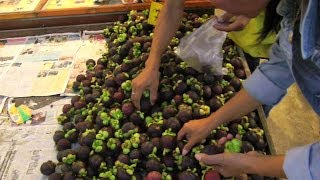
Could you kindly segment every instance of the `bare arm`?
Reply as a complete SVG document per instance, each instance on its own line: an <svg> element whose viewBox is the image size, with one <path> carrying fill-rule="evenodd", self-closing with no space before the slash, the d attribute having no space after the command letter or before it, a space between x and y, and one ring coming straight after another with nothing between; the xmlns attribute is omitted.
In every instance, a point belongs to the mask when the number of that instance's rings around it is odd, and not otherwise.
<svg viewBox="0 0 320 180"><path fill-rule="evenodd" d="M183 13L184 7L184 0L166 0L163 8L161 9L154 32L154 36L151 49L150 55L146 65L147 68L151 67L158 70L160 65L160 60L161 54L165 51L171 40L174 36L180 25Z"/></svg>
<svg viewBox="0 0 320 180"><path fill-rule="evenodd" d="M283 167L284 163L284 156L268 156L262 155L252 151L246 154L234 153L226 153L214 155L198 154L194 157L198 160L205 164L213 166L217 171L225 176L234 176L245 173L246 174L255 174L263 176L274 177L286 177Z"/></svg>
<svg viewBox="0 0 320 180"><path fill-rule="evenodd" d="M159 69L161 61L161 56L168 46L171 40L174 36L180 25L183 13L184 5L184 0L166 0L164 6L161 10L154 32L154 36L153 40L150 54L145 66L145 68L132 82L132 93L131 98L134 105L140 110L140 101L142 94L144 90L149 89L150 91L150 100L151 104L154 104L157 98L157 93L159 82Z"/></svg>
<svg viewBox="0 0 320 180"><path fill-rule="evenodd" d="M259 106L262 105L262 104L248 93L245 89L242 89L232 98L222 107L217 111L209 116L209 119L213 122L210 124L214 124L212 130L221 124L229 122L235 119L243 116L254 110Z"/></svg>
<svg viewBox="0 0 320 180"><path fill-rule="evenodd" d="M185 146L182 154L184 155L187 154L196 143L200 142L208 136L212 130L213 130L221 124L226 123L244 115L252 111L262 104L247 93L246 89L242 89L222 107L214 113L208 117L200 120L194 120L184 124L183 128L179 131L178 136L178 141L184 137L190 137L189 141Z"/></svg>
<svg viewBox="0 0 320 180"><path fill-rule="evenodd" d="M284 172L283 168L284 160L284 156L247 156L245 161L246 161L249 167L247 170L245 170L247 174L257 174L263 176L273 177L277 177L286 178L285 172Z"/></svg>

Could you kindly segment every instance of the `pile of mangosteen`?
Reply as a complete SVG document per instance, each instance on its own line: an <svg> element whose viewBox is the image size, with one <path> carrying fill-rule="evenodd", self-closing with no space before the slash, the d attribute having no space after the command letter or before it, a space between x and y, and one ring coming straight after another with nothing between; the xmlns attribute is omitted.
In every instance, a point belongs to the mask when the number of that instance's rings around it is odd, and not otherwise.
<svg viewBox="0 0 320 180"><path fill-rule="evenodd" d="M240 59L235 46L231 40L227 39L223 47L224 61L223 65L227 73L221 77L210 73L201 73L190 67L177 56L174 52L181 38L190 33L197 28L210 17L206 14L185 13L179 29L161 58L160 79L157 102L152 106L149 99L150 93L145 91L141 100L141 108L139 112L131 101L132 80L141 72L148 57L153 37L153 26L147 24L148 10L140 12L132 11L126 16L122 16L111 27L107 27L104 31L107 43L107 50L100 59L96 61L92 59L86 60L87 70L86 74L79 74L73 85L73 89L80 94L73 97L70 103L63 106L62 113L57 120L62 125L62 129L55 132L53 137L57 151L57 160L43 163L40 170L52 180L95 179L117 179L121 180L142 179L154 180L163 179L167 180L174 179L188 180L205 179L224 179L210 167L201 164L194 158L195 154L200 152L212 155L225 152L245 153L253 150L264 152L267 144L264 139L264 132L258 125L259 119L254 111L228 124L224 124L213 130L210 136L201 144L196 145L188 155L182 156L182 149L187 140L178 141L176 135L183 125L190 120L203 118L208 116L220 108L240 90L242 81L246 76Z"/></svg>

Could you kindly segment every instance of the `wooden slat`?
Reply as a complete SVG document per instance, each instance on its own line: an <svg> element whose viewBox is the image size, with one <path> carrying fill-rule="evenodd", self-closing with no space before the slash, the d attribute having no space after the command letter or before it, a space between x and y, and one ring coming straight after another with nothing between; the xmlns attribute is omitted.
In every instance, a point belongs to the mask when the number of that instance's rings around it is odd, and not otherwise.
<svg viewBox="0 0 320 180"><path fill-rule="evenodd" d="M259 106L257 109L258 114L262 127L264 131L264 134L266 138L268 145L268 149L270 154L274 155L275 153L274 143L273 142L269 132L266 120L267 119L266 117L263 109L262 106ZM247 78L251 75L251 72L248 65L243 52L239 46L237 49L238 52L245 71Z"/></svg>
<svg viewBox="0 0 320 180"><path fill-rule="evenodd" d="M67 9L44 9L46 2L47 4L47 0L41 0L41 1L33 12L24 12L14 13L0 14L0 21L14 19L21 19L41 17L54 17L61 16L82 15L102 13L127 12L131 10L142 10L150 7L150 3L141 3L124 5L122 4L110 5L106 5L90 7L69 8ZM194 1L186 1L186 8L199 8L204 7L206 8L213 7L210 3L210 2L203 0L198 0Z"/></svg>
<svg viewBox="0 0 320 180"><path fill-rule="evenodd" d="M27 29L32 28L42 28L49 27L62 26L75 25L86 24L101 23L112 22L118 19L119 14L108 13L110 14L103 14L91 15L93 14L86 15L64 16L52 17L34 18L24 19L20 19L4 21L0 22L0 31L3 30Z"/></svg>
<svg viewBox="0 0 320 180"><path fill-rule="evenodd" d="M21 12L17 13L12 13L0 14L0 19L1 21L5 20L20 19L31 18L35 18L37 17L37 13L33 12Z"/></svg>
<svg viewBox="0 0 320 180"><path fill-rule="evenodd" d="M100 13L121 12L126 12L132 10L141 10L146 9L150 7L150 3L138 3L134 4L122 5L124 4L107 5L91 7L70 8L66 9L43 9L38 15L39 17L56 16L74 15L83 14L93 14ZM205 1L187 1L186 4L186 8L193 7L199 8L200 7L207 7L205 8L212 6L209 2Z"/></svg>
<svg viewBox="0 0 320 180"><path fill-rule="evenodd" d="M41 11L43 7L47 2L49 0L41 0L38 4L34 10L35 11L21 12L5 13L0 13L0 21L14 19L18 19L33 18L37 17L39 12Z"/></svg>
<svg viewBox="0 0 320 180"><path fill-rule="evenodd" d="M34 13L35 12L37 13L41 11L46 4L48 0L41 0L40 2L35 9Z"/></svg>
<svg viewBox="0 0 320 180"><path fill-rule="evenodd" d="M125 14L132 10L141 10L149 8L150 3L141 3L125 5L121 4L113 5L107 5L91 7L74 8L64 9L53 9L47 10L44 8L47 0L42 0L39 4L34 12L26 12L10 14L0 14L0 30L5 30L22 29L31 28L50 27L57 26L76 25L83 24L102 23L111 22L117 20L117 16L120 14ZM213 8L208 1L200 0L194 1L186 1L186 10L208 10Z"/></svg>

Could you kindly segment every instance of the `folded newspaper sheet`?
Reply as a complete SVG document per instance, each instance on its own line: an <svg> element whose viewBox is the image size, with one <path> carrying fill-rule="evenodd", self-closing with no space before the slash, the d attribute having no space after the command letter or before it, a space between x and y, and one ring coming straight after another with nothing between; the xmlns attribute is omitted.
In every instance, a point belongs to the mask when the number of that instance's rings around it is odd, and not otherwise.
<svg viewBox="0 0 320 180"><path fill-rule="evenodd" d="M0 82L5 82L5 86L0 87L0 95L4 96L13 97L45 96L63 93L67 84L74 60L75 55L81 44L81 38L80 33L65 33L61 34L51 34L39 36L27 37L21 49L21 44L18 44L19 50L15 49L14 53L9 55L2 56L2 59L8 59L7 66L1 69L1 62L0 65L0 74L2 70L0 78ZM0 45L0 50L5 51L9 51L11 47L17 45L8 45L5 43L3 50ZM0 42L9 42L9 40L0 40ZM22 39L18 42L22 43Z"/></svg>
<svg viewBox="0 0 320 180"><path fill-rule="evenodd" d="M30 125L30 126L25 125L21 126L11 126L15 124L7 123L0 124L0 180L25 180L46 179L39 170L42 163L51 159L55 159L56 155L55 145L52 138L55 131L61 128L61 126L57 124L56 118L61 112L62 106L68 102L70 102L70 98L65 98L37 110L47 114L46 119L43 123L34 126Z"/></svg>

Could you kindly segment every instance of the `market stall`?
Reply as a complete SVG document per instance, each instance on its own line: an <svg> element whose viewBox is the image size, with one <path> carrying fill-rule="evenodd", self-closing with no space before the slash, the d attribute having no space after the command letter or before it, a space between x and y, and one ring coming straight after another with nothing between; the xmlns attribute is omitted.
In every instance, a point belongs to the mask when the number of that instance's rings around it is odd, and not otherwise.
<svg viewBox="0 0 320 180"><path fill-rule="evenodd" d="M147 1L138 3L126 3L119 0L104 1L104 3L96 3L92 0L78 1L67 1L45 0L35 0L27 1L19 0L12 3L8 0L2 2L0 10L0 30L9 30L31 28L33 28L73 25L86 24L99 23L112 22L116 20L120 15L124 15L131 10L142 10L150 7L150 1ZM213 8L208 1L202 0L187 0L186 5L187 9L196 9L200 8L211 9Z"/></svg>
<svg viewBox="0 0 320 180"><path fill-rule="evenodd" d="M262 107L227 124L223 124L211 132L204 142L196 145L186 156L182 156L182 148L188 139L177 140L177 133L186 122L195 119L205 118L220 108L240 90L243 81L251 74L241 49L228 38L223 43L221 67L223 74L206 71L197 71L179 57L176 51L182 39L190 34L208 20L213 13L207 1L186 1L186 13L179 29L162 58L158 100L153 106L150 102L150 92L144 91L141 103L141 110L136 109L131 101L132 81L142 70L150 52L154 26L150 14L154 9L149 10L150 2L126 4L119 1L111 1L95 3L91 1L40 1L28 1L28 7L23 0L15 4L5 4L0 10L0 27L3 31L0 35L0 80L6 84L0 90L0 108L2 112L0 119L0 179L75 179L192 179L232 179L220 175L211 167L200 163L193 157L197 153L218 154L224 152L244 153L254 150L262 154L275 154L284 153L284 148L280 148L279 143L287 139L272 136ZM249 179L273 179L249 174ZM39 28L40 23L46 27ZM316 118L310 114L309 119Z"/></svg>

